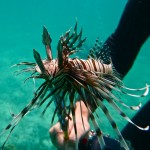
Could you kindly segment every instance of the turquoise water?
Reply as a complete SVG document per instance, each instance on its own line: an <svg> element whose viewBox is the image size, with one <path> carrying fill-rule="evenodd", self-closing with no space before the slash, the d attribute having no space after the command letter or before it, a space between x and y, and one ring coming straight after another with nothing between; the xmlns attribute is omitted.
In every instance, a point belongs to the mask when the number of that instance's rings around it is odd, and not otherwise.
<svg viewBox="0 0 150 150"><path fill-rule="evenodd" d="M24 79L29 75L23 74L17 76L14 74L15 68L9 68L14 64L23 61L34 61L32 49L35 47L44 59L46 55L41 41L42 29L44 24L50 32L53 41L52 43L53 55L56 56L56 46L60 36L71 27L73 27L77 18L79 26L83 28L83 35L87 37L86 47L90 47L98 36L104 41L115 29L117 25L122 12L125 5L126 1L119 1L115 2L108 0L75 0L77 1L69 0L60 1L44 0L25 0L27 1L20 0L12 1L10 0L0 1L0 79L0 132L11 120L10 112L17 114L33 97L34 88L32 80L24 83ZM32 150L36 149L40 150L55 149L51 143L48 132L50 124L52 113L54 106L52 106L43 118L40 117L40 113L42 109L33 111L29 114L21 121L12 134L7 144L14 145L17 150ZM143 87L146 83L150 83L150 71L149 67L150 45L150 40L148 40L143 46L132 68L124 80L126 85L130 87ZM114 133L107 121L105 124L105 117L101 116L102 126L104 132L114 136ZM121 130L127 122L120 120L120 117L116 116L115 117ZM138 104L139 100L128 99L128 104ZM136 112L127 111L127 115L133 116ZM0 145L4 141L5 135L0 138ZM149 99L147 98L141 100L143 104ZM127 101L126 97L122 98Z"/></svg>

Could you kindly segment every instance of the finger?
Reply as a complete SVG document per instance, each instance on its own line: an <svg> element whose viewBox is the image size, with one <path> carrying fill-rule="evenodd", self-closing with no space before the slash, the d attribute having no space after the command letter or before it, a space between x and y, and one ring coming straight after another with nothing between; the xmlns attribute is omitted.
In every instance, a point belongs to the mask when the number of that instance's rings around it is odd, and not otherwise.
<svg viewBox="0 0 150 150"><path fill-rule="evenodd" d="M66 145L64 138L64 134L62 130L59 122L57 123L51 128L50 129L49 131L51 140L53 144L54 145L59 149L64 150L65 148L65 143Z"/></svg>
<svg viewBox="0 0 150 150"><path fill-rule="evenodd" d="M74 140L69 140L66 144L65 150L75 150L75 149L76 145L75 147L76 141Z"/></svg>

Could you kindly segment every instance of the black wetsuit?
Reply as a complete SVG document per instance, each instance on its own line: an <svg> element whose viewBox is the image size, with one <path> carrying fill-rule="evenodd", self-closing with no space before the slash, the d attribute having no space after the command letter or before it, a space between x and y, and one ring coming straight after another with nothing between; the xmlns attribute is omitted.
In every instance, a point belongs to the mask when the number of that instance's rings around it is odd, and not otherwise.
<svg viewBox="0 0 150 150"><path fill-rule="evenodd" d="M150 34L150 0L129 0L125 8L121 18L118 26L114 33L109 37L105 43L110 46L111 50L111 57L114 65L117 71L124 76L125 76L131 67L141 47L149 36Z"/></svg>
<svg viewBox="0 0 150 150"><path fill-rule="evenodd" d="M111 54L112 61L114 66L119 73L124 77L130 69L141 47L148 38L150 34L150 0L129 0L127 3L119 23L117 28L113 34L107 39L105 43L110 47L111 51L110 56ZM122 133L123 137L131 142L132 145L135 150L150 150L150 130L146 132L138 129L129 123L123 130ZM132 120L140 126L144 127L148 125L150 125L150 100L142 109Z"/></svg>
<svg viewBox="0 0 150 150"><path fill-rule="evenodd" d="M128 0L128 1L125 8L117 28L113 34L108 38L104 44L102 51L106 51L110 50L110 53L113 64L115 68L118 72L120 74L124 77L130 69L141 47L150 35L150 0ZM150 150L150 131L145 132L138 129L129 123L124 129L123 128L122 134L125 139L130 141L132 145L135 150ZM134 122L143 127L150 125L150 100L143 108L133 119ZM120 149L117 145L112 146L111 150L116 150ZM88 148L93 150L95 149L97 150L96 143L95 141L92 148ZM114 142L112 139L112 143Z"/></svg>

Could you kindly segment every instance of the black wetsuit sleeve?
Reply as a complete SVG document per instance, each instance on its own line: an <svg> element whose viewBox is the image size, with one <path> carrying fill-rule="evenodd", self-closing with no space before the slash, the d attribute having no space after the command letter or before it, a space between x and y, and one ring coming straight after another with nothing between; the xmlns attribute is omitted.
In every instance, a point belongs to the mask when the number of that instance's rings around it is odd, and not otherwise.
<svg viewBox="0 0 150 150"><path fill-rule="evenodd" d="M122 134L125 139L130 141L132 146L134 147L134 150L150 150L150 128L148 131L144 131L139 129L132 125L133 124L128 123L124 129L123 129L121 133L122 133ZM150 110L150 101L148 101L140 111L136 114L132 120L134 123L142 127L145 127L149 125L150 127L150 114L149 116Z"/></svg>
<svg viewBox="0 0 150 150"><path fill-rule="evenodd" d="M150 35L150 0L128 0L128 1L122 15L119 23L118 26L113 34L106 40L105 45L109 45L110 53L113 64L115 68L121 75L125 76L132 66L133 63L141 47ZM150 130L148 131L140 131L142 130L136 128L132 125L128 123L126 127L123 129L122 133L123 137L131 142L135 150L148 149L150 149ZM140 126L144 127L148 125L150 125L150 114L149 116L150 108L150 101L146 102L148 103L142 108L142 110L131 120Z"/></svg>
<svg viewBox="0 0 150 150"><path fill-rule="evenodd" d="M106 44L110 47L111 53L110 53L113 64L116 69L121 75L125 76L131 67L141 47L148 37L149 37L150 33L150 0L128 0L128 1L125 8L117 28L113 34L106 40L105 44Z"/></svg>

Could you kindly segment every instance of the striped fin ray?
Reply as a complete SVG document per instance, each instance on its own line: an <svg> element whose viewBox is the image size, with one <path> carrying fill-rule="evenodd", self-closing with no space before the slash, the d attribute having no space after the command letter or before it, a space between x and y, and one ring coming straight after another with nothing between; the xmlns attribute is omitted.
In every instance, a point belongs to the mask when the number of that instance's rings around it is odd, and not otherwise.
<svg viewBox="0 0 150 150"><path fill-rule="evenodd" d="M95 42L94 46L90 49L89 56L91 58L93 58L99 60L103 63L106 64L110 64L111 62L110 49L108 45L104 43L104 45L102 41L101 42L99 37L98 37Z"/></svg>
<svg viewBox="0 0 150 150"><path fill-rule="evenodd" d="M104 113L109 121L114 130L118 136L121 142L121 143L125 149L129 150L129 149L126 143L119 130L115 122L112 118L108 110L104 104L103 104L101 100L98 99L100 98L98 98L94 95L95 94L91 92L87 89L84 89L88 91L86 92L90 92L93 97L94 97L99 106L98 108L100 109L101 108Z"/></svg>
<svg viewBox="0 0 150 150"><path fill-rule="evenodd" d="M94 126L96 133L98 137L101 149L105 149L106 147L105 142L103 136L103 134L94 116L91 110L92 109L91 104L90 102L89 104L89 101L88 102L88 104L90 108L89 107L90 118ZM87 101L90 97L90 100L92 100L98 108L99 106L97 102L98 101L95 101L94 97L92 95L93 95L94 95L93 90L93 89L86 85L83 85L80 81L79 84L81 84L82 88L83 87L86 94L89 93L88 95L90 95L92 96L90 96L89 97L87 100L87 96L85 100ZM99 121L100 119L96 111L93 113L95 113L98 119Z"/></svg>
<svg viewBox="0 0 150 150"><path fill-rule="evenodd" d="M120 91L123 93L130 96L137 97L143 97L147 96L147 95L149 92L149 85L146 84L145 91L143 94L139 95L131 94L124 91ZM143 87L142 89L144 89ZM139 91L138 89L137 91Z"/></svg>
<svg viewBox="0 0 150 150"><path fill-rule="evenodd" d="M31 66L35 66L36 64L37 63L29 62L22 62L15 64L10 67L23 66L21 65L29 66L27 65Z"/></svg>
<svg viewBox="0 0 150 150"><path fill-rule="evenodd" d="M139 110L140 107L141 107L141 103L139 105L136 106L129 106L123 102L124 102L116 97L114 94L111 94L111 92L110 92L111 96L115 101L119 102L120 104L128 108L130 108L131 110ZM115 90L118 91L118 88L115 87L115 85L112 85L105 82L104 82L105 81L104 78L101 78L100 80L97 80L100 84L103 85L104 87L108 87L108 89ZM104 80L104 81L103 80ZM120 91L121 92L121 91Z"/></svg>
<svg viewBox="0 0 150 150"><path fill-rule="evenodd" d="M97 84L96 80L94 83L94 81L92 82L88 82L88 86L89 84L93 89L97 90L97 92L101 94L104 99L105 99L110 103L111 103L114 108L118 111L119 111L119 114L123 117L129 122L138 128L142 130L148 130L149 128L149 126L144 128L142 128L133 123L125 114L126 113L123 113L120 109L113 101L110 97L114 98L115 99L117 98L112 94L111 93L103 84ZM101 101L100 99L99 101ZM99 80L100 82L100 79Z"/></svg>
<svg viewBox="0 0 150 150"><path fill-rule="evenodd" d="M142 128L133 123L125 114L126 113L122 112L122 110L117 106L113 100L114 99L109 98L113 96L114 95L110 93L112 92L108 91L104 86L103 88L101 87L102 88L94 87L96 88L98 92L100 92L107 101L119 112L119 114L129 122L141 130L147 130L150 128L148 127Z"/></svg>
<svg viewBox="0 0 150 150"><path fill-rule="evenodd" d="M84 130L85 132L85 125L83 119L82 110L81 103L81 99L80 101L80 111L82 122Z"/></svg>
<svg viewBox="0 0 150 150"><path fill-rule="evenodd" d="M55 96L55 105L58 109L57 110L57 114L61 127L62 131L63 129L64 135L64 139L67 140L69 139L68 128L69 123L68 122L70 118L71 120L71 117L69 115L70 110L68 111L66 106L65 95L66 93L63 92L61 95L62 96L56 95Z"/></svg>
<svg viewBox="0 0 150 150"><path fill-rule="evenodd" d="M73 86L76 90L77 92L80 96L84 102L87 107L89 111L90 112L91 112L90 107L88 103L84 97L82 92L81 87L84 89L88 88L85 86L87 85L85 85L81 82L75 78L71 76L70 75L69 83L71 79L74 81L74 86ZM104 149L106 146L103 138L102 133L94 117L92 113L90 113L90 117L95 128L96 133L97 133L101 148L102 149ZM90 93L91 93L89 90L87 91ZM79 85L81 86L78 86Z"/></svg>
<svg viewBox="0 0 150 150"><path fill-rule="evenodd" d="M43 104L44 104L45 101L52 96L52 95L57 94L60 92L60 89L65 87L66 86L63 81L59 86L56 87L58 88L54 88L48 95L46 95L42 100L41 102L40 100L39 107Z"/></svg>
<svg viewBox="0 0 150 150"><path fill-rule="evenodd" d="M42 79L46 76L42 75L33 75L29 77L24 80L24 82L25 82L30 79Z"/></svg>
<svg viewBox="0 0 150 150"><path fill-rule="evenodd" d="M31 72L35 73L36 72L35 67L29 67L31 68L27 68L15 71L16 76L17 75L27 72Z"/></svg>
<svg viewBox="0 0 150 150"><path fill-rule="evenodd" d="M147 87L150 87L150 85L146 84L146 87L136 89L132 88L128 88L124 86L121 86L121 88L132 91L141 91L147 89Z"/></svg>
<svg viewBox="0 0 150 150"><path fill-rule="evenodd" d="M50 99L50 100L42 112L41 116L45 116L44 115L47 109L51 104L53 101L53 99ZM40 102L40 104L41 104L41 103Z"/></svg>
<svg viewBox="0 0 150 150"><path fill-rule="evenodd" d="M1 133L2 134L7 130L11 128L13 126L17 124L18 124L18 123L22 117L26 115L37 101L38 99L41 95L46 87L46 85L44 85L41 89L37 95L36 93L36 95L32 100L19 114L14 117L14 118L10 123Z"/></svg>
<svg viewBox="0 0 150 150"><path fill-rule="evenodd" d="M111 86L110 87L116 91L117 91L126 95L139 98L139 97L143 97L147 96L147 95L149 92L149 85L145 84L147 85L143 88L137 89L132 90L131 88L131 91L141 91L145 90L143 94L137 95L139 94L131 94L120 89L128 89L129 92L130 90L130 88L127 88L121 85L118 86L118 88ZM117 85L116 84L116 86L117 86Z"/></svg>
<svg viewBox="0 0 150 150"><path fill-rule="evenodd" d="M99 100L97 99L98 102L100 107L105 114L111 125L116 133L117 133L118 137L119 138L122 145L126 150L129 150L128 146L125 141L120 132L115 122L112 118L108 110L104 104Z"/></svg>
<svg viewBox="0 0 150 150"><path fill-rule="evenodd" d="M48 85L46 84L47 85L43 85L43 86L37 94L36 92L36 95L32 100L19 114L14 117L14 118L6 127L0 134L1 135L5 133L6 131L10 129L10 131L2 147L2 149L4 148L5 144L9 138L9 137L14 129L15 129L16 126L21 120L25 115L34 109L36 104L38 100L41 96L41 95L44 96L41 94L45 93L45 89L46 89Z"/></svg>
<svg viewBox="0 0 150 150"><path fill-rule="evenodd" d="M88 103L92 112L96 110L98 108L98 104L97 103L93 97L90 96L92 95L84 90L85 96L86 101L88 101ZM95 94L97 94L94 89L88 86L88 89L91 91ZM98 114L95 112L96 115L99 120ZM102 97L98 97L102 100L103 100Z"/></svg>
<svg viewBox="0 0 150 150"><path fill-rule="evenodd" d="M118 102L125 107L126 107L132 110L139 110L140 109L142 104L140 102L139 104L134 106L130 106L124 103L121 99L117 98L114 94L111 94L111 91L109 94L113 99L114 100L117 102Z"/></svg>
<svg viewBox="0 0 150 150"><path fill-rule="evenodd" d="M110 74L105 77L105 74L103 74L103 77L99 77L99 79L97 79L97 83L98 82L109 89L111 89L115 91L119 91L119 92L127 95L129 96L138 97L142 97L147 95L149 90L149 86L147 84L146 87L138 89L132 89L131 90L135 91L140 91L144 90L146 91L142 94L138 95L137 94L135 95L128 93L126 94L127 93L121 90L122 87L128 90L129 90L131 89L130 88L127 88L122 85L122 81L121 81L117 79L116 81L116 76ZM119 99L113 95L115 97L113 97L115 101L117 101L124 106L133 110L138 110L141 106L141 102L139 105L135 106L129 106L127 105Z"/></svg>
<svg viewBox="0 0 150 150"><path fill-rule="evenodd" d="M21 62L17 64L15 64L12 66L10 67L14 67L18 66L18 67L22 66L26 66L26 68L21 69L14 72L16 75L23 74L21 73L28 72L32 72L32 74L36 73L36 68L35 70L36 63L28 62ZM28 68L28 66L29 66L29 67Z"/></svg>
<svg viewBox="0 0 150 150"><path fill-rule="evenodd" d="M65 81L61 81L65 78L63 76L62 78L58 78L60 79L56 82L58 83L53 83L52 81L54 80L51 80L51 84L55 85L55 88L51 88L51 92L46 96L41 100L43 101L40 101L39 106L39 107L44 104L47 99L50 98L51 98L47 104L42 112L42 117L44 115L46 111L53 101L56 101L54 100L55 98L58 99L58 96L55 95L60 95L58 94L63 93L62 96L63 98L67 92L68 88L67 87L67 83ZM55 79L54 82L56 81Z"/></svg>
<svg viewBox="0 0 150 150"><path fill-rule="evenodd" d="M50 125L50 129L53 125L54 121L57 111L58 108L56 107L53 114Z"/></svg>
<svg viewBox="0 0 150 150"><path fill-rule="evenodd" d="M39 106L39 107L44 104L45 101L52 96L60 93L61 89L65 89L64 88L66 89L67 85L66 86L65 79L62 83L61 81L65 78L63 77L61 78L58 79L60 80L55 80L56 83L55 84L55 88L52 88L50 93L48 94L40 101ZM51 80L51 82L52 86L54 83L52 81L54 80ZM51 102L50 100L49 104L46 105L49 105L51 104ZM49 107L47 106L44 108L46 109Z"/></svg>
<svg viewBox="0 0 150 150"><path fill-rule="evenodd" d="M109 83L109 87L115 90L120 92L129 96L138 97L142 97L147 96L147 95L149 91L149 85L145 84L147 85L143 88L135 89L131 89L119 84L114 84L116 83L108 80L109 79L104 78L100 79L107 83ZM129 91L141 91L145 90L146 91L142 94L138 95L128 93L120 89L125 89ZM115 85L115 86L111 86L111 84ZM117 86L119 88L114 87Z"/></svg>
<svg viewBox="0 0 150 150"><path fill-rule="evenodd" d="M102 45L102 41L100 41L99 37L98 37L95 42L94 46L90 49L88 56L88 57L93 59L97 59L97 56L96 55Z"/></svg>
<svg viewBox="0 0 150 150"><path fill-rule="evenodd" d="M100 76L104 74L112 74L113 70L112 69L112 64L104 64L98 60L92 59L85 60L81 59L78 59L76 58L69 61L69 64L70 62L72 66L76 66L76 68L84 69L86 71L90 71L94 74L98 76Z"/></svg>
<svg viewBox="0 0 150 150"><path fill-rule="evenodd" d="M72 83L70 79L68 80L68 78L66 78L67 82L70 83L71 86L73 90L73 94L70 93L70 90L69 93L71 94L69 96L70 97L70 105L71 107L69 107L71 109L71 108L74 109L74 108L72 108L74 106L75 92L76 91L75 85L76 86L76 83L73 83L73 82ZM80 100L80 113L81 113L82 124L83 124L83 127L85 131L85 125L84 125L83 116L82 116L82 107L81 107L81 100ZM72 116L74 116L74 119L75 119L75 114L74 114L74 110L72 110L73 113L72 113ZM77 133L76 127L75 127L76 125L74 126L74 129L75 129L75 134ZM74 120L74 122L77 122ZM82 92L79 94L80 95ZM82 96L83 97L83 96ZM73 114L74 114L74 115ZM77 138L77 137L76 137Z"/></svg>
<svg viewBox="0 0 150 150"><path fill-rule="evenodd" d="M74 100L75 94L75 90L74 89L70 89L69 94L70 103L70 107L72 115L74 128L75 135L76 141L75 145L75 149L78 150L78 142L77 129L76 121L75 112Z"/></svg>
<svg viewBox="0 0 150 150"><path fill-rule="evenodd" d="M68 139L68 121L66 120L66 116L69 119L71 119L69 115L69 110L68 112L66 106L65 101L65 97L67 93L68 89L68 84L65 80L64 76L66 75L62 74L54 79L52 83L54 86L49 94L43 98L39 106L41 106L48 98L53 97L47 104L44 109L42 113L43 116L44 114L45 113L47 109L53 101L55 102L55 106L57 109L55 113L53 115L53 118L51 122L51 124L53 123L53 119L54 119L55 115L56 112L57 113L59 120L60 123L63 131L64 131L65 139Z"/></svg>
<svg viewBox="0 0 150 150"><path fill-rule="evenodd" d="M150 127L142 128L140 127L135 124L118 108L120 107L117 107L113 101L113 100L110 101L110 99L108 95L107 95L108 93L105 94L105 92L102 92L107 90L107 88L106 88L102 91L102 90L100 88L104 87L100 85L96 82L98 81L95 81L87 82L93 79L96 79L93 77L92 79L91 75L89 80L88 79L86 80L88 85L89 85L95 89L100 93L102 94L104 98L110 102L120 114L122 116L128 121L132 124L136 126L138 128L142 130L148 130L149 128ZM111 116L108 111L106 107L105 107L101 101L102 100L98 100L98 98L96 98L98 103L99 103L100 107L103 111L110 122L112 126L116 132L119 138L121 139L122 143L124 146L125 147L127 148L127 146L119 130L116 125L116 124L111 117ZM81 78L80 79L81 81Z"/></svg>
<svg viewBox="0 0 150 150"><path fill-rule="evenodd" d="M114 130L117 134L124 148L129 149L119 130L116 124L109 113L108 109L106 107L99 98L97 98L95 94L86 87L87 86L83 84L85 83L81 83L85 81L81 79L83 78L79 78L80 74L77 78L77 75L75 80L75 76L74 79L75 81L88 92L91 94L91 95L96 101L99 106L98 108L100 107L106 116L112 126ZM97 83L97 87L98 86L97 82L96 84L95 82L93 86L93 80L92 82L91 78L90 76L88 81L88 78L86 84L87 84L94 88L94 86L95 88Z"/></svg>
<svg viewBox="0 0 150 150"><path fill-rule="evenodd" d="M108 45L104 43L105 44L101 44L103 45L97 49L97 51L96 55L97 59L101 60L102 62L102 63L106 64L110 64L111 63L111 59L109 58L111 58L110 53L110 49Z"/></svg>
<svg viewBox="0 0 150 150"><path fill-rule="evenodd" d="M93 114L92 113L91 111L90 114L90 119L91 119L95 129L97 135L100 143L100 146L102 150L106 148L105 142L103 136L102 132L99 126L98 125L97 121L95 119Z"/></svg>

